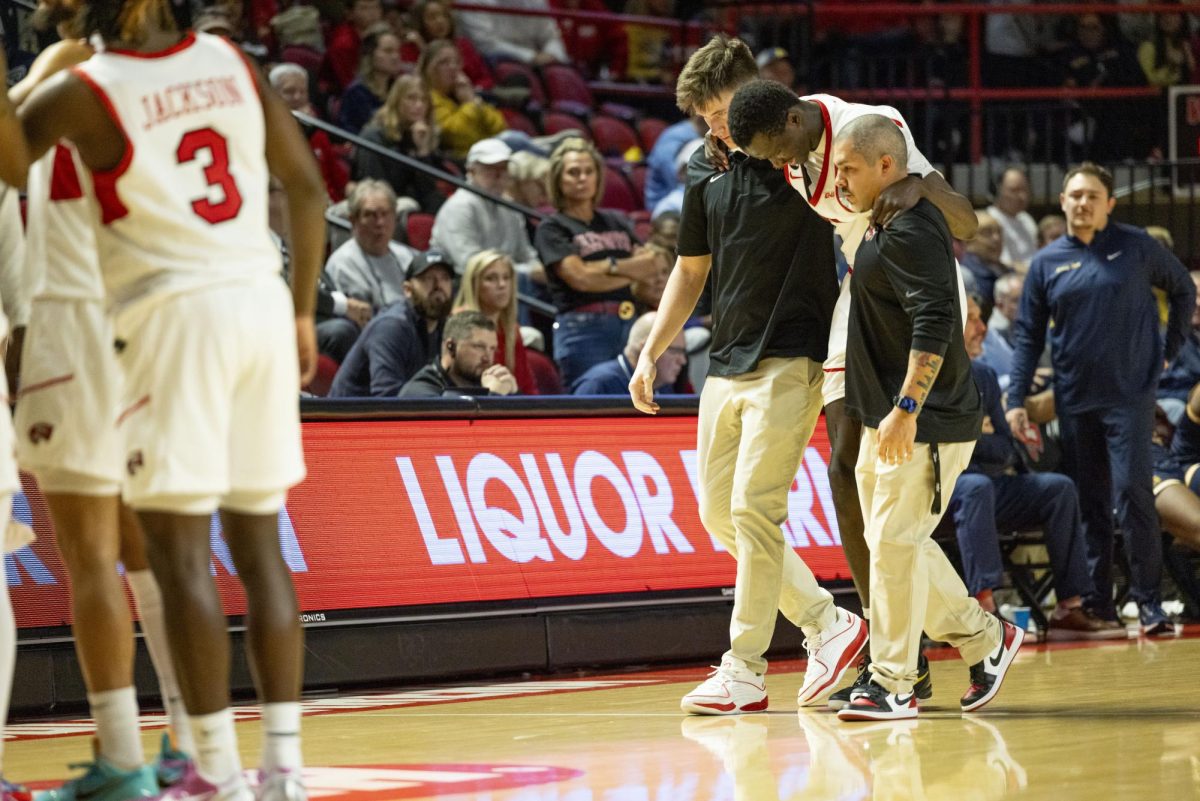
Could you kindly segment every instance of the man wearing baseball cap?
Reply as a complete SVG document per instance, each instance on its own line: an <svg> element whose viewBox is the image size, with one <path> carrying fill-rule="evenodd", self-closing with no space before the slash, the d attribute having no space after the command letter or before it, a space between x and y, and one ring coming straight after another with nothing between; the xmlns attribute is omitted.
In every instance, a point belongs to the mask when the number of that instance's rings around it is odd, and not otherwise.
<svg viewBox="0 0 1200 801"><path fill-rule="evenodd" d="M437 213L432 231L431 246L446 253L460 273L474 253L490 249L511 255L516 270L522 274L545 274L535 249L530 242L523 214L497 204L489 198L471 191L459 189L445 202ZM496 138L482 139L472 146L467 154L466 169L468 183L485 193L496 196L504 195L509 186L508 163L512 153L508 145Z"/></svg>
<svg viewBox="0 0 1200 801"><path fill-rule="evenodd" d="M405 299L383 309L367 325L339 369L329 393L329 397L397 397L406 382L439 354L444 323L450 312L453 294L454 264L443 252L433 249L424 254L420 254L409 264L403 286Z"/></svg>

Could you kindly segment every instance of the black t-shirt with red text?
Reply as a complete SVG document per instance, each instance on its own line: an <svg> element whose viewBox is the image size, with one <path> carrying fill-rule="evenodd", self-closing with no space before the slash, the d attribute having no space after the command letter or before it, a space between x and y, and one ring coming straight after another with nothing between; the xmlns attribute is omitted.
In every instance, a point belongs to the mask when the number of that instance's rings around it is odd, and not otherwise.
<svg viewBox="0 0 1200 801"><path fill-rule="evenodd" d="M629 287L602 293L580 292L569 286L560 275L561 261L568 256L575 255L586 261L629 258L637 244L631 223L620 213L598 209L589 224L559 212L543 220L536 231L534 245L547 272L548 287L552 301L561 314L592 303L608 301L633 301Z"/></svg>

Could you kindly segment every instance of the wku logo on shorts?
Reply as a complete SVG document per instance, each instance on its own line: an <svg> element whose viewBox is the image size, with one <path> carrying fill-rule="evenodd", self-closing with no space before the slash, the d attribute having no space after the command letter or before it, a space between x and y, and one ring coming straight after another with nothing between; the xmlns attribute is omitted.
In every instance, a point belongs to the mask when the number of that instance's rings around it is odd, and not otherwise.
<svg viewBox="0 0 1200 801"><path fill-rule="evenodd" d="M145 465L143 453L140 449L130 453L127 462L127 471L129 476L134 476Z"/></svg>
<svg viewBox="0 0 1200 801"><path fill-rule="evenodd" d="M36 444L45 441L49 441L53 435L54 427L51 423L39 422L30 426L28 433L28 437L31 443Z"/></svg>

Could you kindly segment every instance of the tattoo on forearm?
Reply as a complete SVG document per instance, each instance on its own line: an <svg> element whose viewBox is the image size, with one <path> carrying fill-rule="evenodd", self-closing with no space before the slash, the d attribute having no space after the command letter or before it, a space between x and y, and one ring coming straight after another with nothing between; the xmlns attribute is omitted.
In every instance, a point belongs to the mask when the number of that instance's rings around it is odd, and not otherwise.
<svg viewBox="0 0 1200 801"><path fill-rule="evenodd" d="M914 398L918 403L923 405L940 371L944 358L931 352L910 351L910 358L908 371L909 377L908 383L916 387Z"/></svg>

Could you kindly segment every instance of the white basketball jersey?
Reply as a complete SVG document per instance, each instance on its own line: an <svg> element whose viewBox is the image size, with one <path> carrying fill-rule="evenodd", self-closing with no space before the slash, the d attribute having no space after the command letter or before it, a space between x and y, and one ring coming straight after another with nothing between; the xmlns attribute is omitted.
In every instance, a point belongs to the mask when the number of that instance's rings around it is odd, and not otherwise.
<svg viewBox="0 0 1200 801"><path fill-rule="evenodd" d="M844 127L853 120L866 115L882 115L893 120L903 133L908 153L908 172L924 176L936 171L916 146L907 123L896 109L888 106L875 106L851 103L829 95L818 94L805 96L803 100L816 103L821 109L824 125L824 131L817 148L812 151L804 165L785 167L785 176L792 187L802 194L814 211L834 225L843 242L842 251L851 267L854 262L854 255L869 225L869 212L857 212L844 201L836 185L837 169L831 162L832 141Z"/></svg>
<svg viewBox="0 0 1200 801"><path fill-rule="evenodd" d="M97 234L99 259L111 305L117 306L220 284L250 280L281 271L280 253L271 242L268 225L268 172L265 155L265 124L261 101L248 63L232 44L216 36L189 33L180 43L162 52L147 54L116 50L101 51L73 70L100 98L126 138L126 156L114 170L92 175L100 219Z"/></svg>
<svg viewBox="0 0 1200 801"><path fill-rule="evenodd" d="M91 183L90 176L72 145L63 140L30 167L28 183L26 274L31 282L34 297L43 298L104 301L105 293L97 258Z"/></svg>

